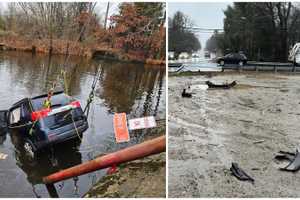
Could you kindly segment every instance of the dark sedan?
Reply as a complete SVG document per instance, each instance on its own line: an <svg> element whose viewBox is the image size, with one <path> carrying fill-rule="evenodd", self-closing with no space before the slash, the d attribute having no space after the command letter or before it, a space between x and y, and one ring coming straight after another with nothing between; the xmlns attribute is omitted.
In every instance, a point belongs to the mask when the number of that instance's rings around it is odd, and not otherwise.
<svg viewBox="0 0 300 200"><path fill-rule="evenodd" d="M244 54L240 53L231 53L229 54L228 54L224 56L217 59L217 63L221 65L222 66L224 66L226 64L239 64L237 65L242 66L246 64L247 62L247 58Z"/></svg>

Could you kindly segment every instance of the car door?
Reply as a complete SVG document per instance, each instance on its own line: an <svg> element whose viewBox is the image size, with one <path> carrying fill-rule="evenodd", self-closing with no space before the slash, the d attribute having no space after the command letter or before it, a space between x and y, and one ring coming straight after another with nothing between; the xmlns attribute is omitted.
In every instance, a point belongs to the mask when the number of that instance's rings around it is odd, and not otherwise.
<svg viewBox="0 0 300 200"><path fill-rule="evenodd" d="M234 62L234 54L228 54L225 62L228 64L233 64Z"/></svg>
<svg viewBox="0 0 300 200"><path fill-rule="evenodd" d="M29 106L29 102L25 102L21 104L21 116L20 123L24 125L24 128L26 132L28 132L32 125L31 118L31 111Z"/></svg>
<svg viewBox="0 0 300 200"><path fill-rule="evenodd" d="M233 53L232 64L238 64L241 59L241 58L240 54L236 53L234 55Z"/></svg>

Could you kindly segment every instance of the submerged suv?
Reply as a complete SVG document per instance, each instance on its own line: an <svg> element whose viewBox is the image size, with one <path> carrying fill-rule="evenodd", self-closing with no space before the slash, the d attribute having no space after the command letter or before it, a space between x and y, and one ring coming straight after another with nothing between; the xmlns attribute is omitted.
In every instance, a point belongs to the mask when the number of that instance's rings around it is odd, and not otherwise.
<svg viewBox="0 0 300 200"><path fill-rule="evenodd" d="M32 98L25 98L14 104L7 112L7 124L9 129L17 130L18 134L21 134L24 141L23 145L26 152L32 159L40 149L75 138L82 137L82 134L88 127L87 117L83 113L80 103L62 92L55 92L51 98L51 108L44 108L44 102L47 98L47 94L42 95Z"/></svg>

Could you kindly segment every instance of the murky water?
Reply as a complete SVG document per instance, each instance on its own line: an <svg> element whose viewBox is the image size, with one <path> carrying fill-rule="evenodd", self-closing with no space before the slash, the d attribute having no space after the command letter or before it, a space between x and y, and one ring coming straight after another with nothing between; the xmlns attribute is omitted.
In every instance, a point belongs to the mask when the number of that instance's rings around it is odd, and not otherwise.
<svg viewBox="0 0 300 200"><path fill-rule="evenodd" d="M25 97L32 97L43 93L47 93L53 82L64 68L67 72L67 89L69 94L79 100L84 108L91 88L97 66L101 65L101 73L89 115L89 128L83 135L82 141L72 141L59 146L47 153L39 160L32 162L26 161L18 149L18 138L13 134L0 135L0 152L8 155L5 160L0 160L0 197L49 197L47 189L42 183L42 177L65 168L90 160L97 156L140 142L149 134L149 130L137 131L130 133L131 139L129 143L121 144L115 144L112 119L115 112L127 112L129 120L131 118L153 115L158 119L165 119L165 69L155 66L146 66L139 64L126 63L102 60L95 60L89 61L79 58L70 58L67 66L63 68L64 56L54 56L50 59L44 55L32 55L28 53L12 52L0 52L0 110L8 109L12 104ZM80 197L101 177L106 174L106 169L54 184L60 197ZM56 90L63 89L62 84L58 84Z"/></svg>

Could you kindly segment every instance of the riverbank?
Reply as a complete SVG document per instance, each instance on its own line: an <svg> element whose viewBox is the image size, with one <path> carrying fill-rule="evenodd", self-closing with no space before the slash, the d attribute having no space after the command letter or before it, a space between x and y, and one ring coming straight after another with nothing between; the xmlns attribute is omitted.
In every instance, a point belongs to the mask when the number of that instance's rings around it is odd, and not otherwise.
<svg viewBox="0 0 300 200"><path fill-rule="evenodd" d="M130 162L122 164L117 166L117 170L114 174L107 175L100 179L97 183L92 186L89 190L83 197L88 198L106 198L110 197L125 198L166 198L166 153L161 153L159 154L150 156ZM165 122L162 120L157 122L158 123L156 128L151 129L147 136L145 136L145 140L152 139L161 135L156 133L165 133Z"/></svg>
<svg viewBox="0 0 300 200"><path fill-rule="evenodd" d="M118 166L117 172L106 176L98 181L84 196L86 198L107 198L111 197L134 198L163 198L167 195L165 194L166 180L166 173L165 152L160 154L156 155L124 164Z"/></svg>
<svg viewBox="0 0 300 200"><path fill-rule="evenodd" d="M178 75L169 77L169 180L169 197L299 197L300 193L297 187L300 183L300 172L293 173L280 171L279 168L288 164L273 159L279 150L294 152L299 145L300 113L299 99L300 95L300 74L261 73L249 72L230 72L226 73L217 73L202 75ZM218 83L229 82L236 80L238 84L234 89L224 90L194 90L195 93L191 99L181 99L181 92L183 88L192 85L202 84L207 80ZM237 162L242 169L255 179L254 184L237 180L229 170L232 162Z"/></svg>
<svg viewBox="0 0 300 200"><path fill-rule="evenodd" d="M22 51L36 53L67 55L79 56L87 58L91 58L98 57L105 59L117 60L127 62L134 62L147 64L152 65L160 65L165 66L165 60L161 60L146 58L144 58L138 55L138 52L132 52L124 53L122 49L110 48L109 44L103 43L87 42L83 43L67 40L53 39L52 41L49 39L30 39L16 35L12 33L0 33L0 50L5 51Z"/></svg>

